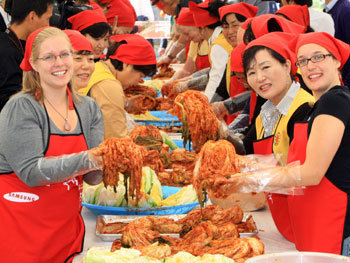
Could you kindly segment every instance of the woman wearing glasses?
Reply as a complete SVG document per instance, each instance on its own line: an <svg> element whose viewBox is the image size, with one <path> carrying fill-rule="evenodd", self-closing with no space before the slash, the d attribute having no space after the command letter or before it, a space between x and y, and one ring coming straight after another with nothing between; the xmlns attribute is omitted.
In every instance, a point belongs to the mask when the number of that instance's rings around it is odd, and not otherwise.
<svg viewBox="0 0 350 263"><path fill-rule="evenodd" d="M0 233L0 252L3 262L71 262L75 254L81 253L84 235L84 224L80 214L81 208L81 196L83 180L91 184L99 183L102 179L100 170L102 149L96 148L103 140L103 124L102 113L96 102L90 98L78 96L71 87L70 83L73 73L72 47L66 34L57 28L46 27L31 33L26 43L26 51L21 66L24 72L22 91L10 99L1 112L0 117L0 210L1 216Z"/></svg>
<svg viewBox="0 0 350 263"><path fill-rule="evenodd" d="M294 139L291 146L288 158L288 163L299 159L303 164L300 168L301 180L297 181L297 185L307 186L302 196L289 196L289 207L295 243L298 250L305 251L314 251L341 254L349 256L350 224L349 198L350 190L350 168L350 114L348 109L350 102L350 92L348 87L342 86L341 76L339 72L349 57L350 51L349 45L322 31L300 35L296 44L297 64L305 83L312 91L316 101L315 105L310 113L306 123L300 123L295 126ZM291 185L296 184L292 181L287 182Z"/></svg>
<svg viewBox="0 0 350 263"><path fill-rule="evenodd" d="M290 221L293 240L298 250L305 251L313 251L349 255L350 225L349 199L350 189L350 113L348 109L350 102L350 92L348 87L343 87L339 72L349 57L350 51L349 45L323 32L315 32L300 35L296 42L297 65L306 84L312 91L316 101L315 105L306 117L306 122L294 124L294 138L289 148L287 162L300 161L302 165L294 167L270 169L269 174L264 171L264 179L269 178L269 182L263 185L281 188L296 186L305 186L302 195L288 196L287 211L284 216ZM231 192L241 192L241 185L256 190L256 186L262 186L261 173L257 172L240 176L222 183L231 184Z"/></svg>

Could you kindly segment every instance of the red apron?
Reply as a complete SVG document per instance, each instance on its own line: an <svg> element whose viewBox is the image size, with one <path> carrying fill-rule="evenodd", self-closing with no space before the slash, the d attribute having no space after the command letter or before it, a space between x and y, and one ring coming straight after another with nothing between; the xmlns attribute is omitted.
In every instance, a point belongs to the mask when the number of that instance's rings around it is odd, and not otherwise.
<svg viewBox="0 0 350 263"><path fill-rule="evenodd" d="M332 253L337 254L341 254L344 224L347 208L347 194L339 189L324 176L319 185L306 187L303 195L291 196L288 197L288 204L296 248L301 251L310 251ZM288 163L298 160L304 163L306 155L306 149L308 137L307 135L308 123L297 123L294 127L294 137L289 149L288 158Z"/></svg>
<svg viewBox="0 0 350 263"><path fill-rule="evenodd" d="M195 62L197 70L197 71L210 67L210 64L208 55L197 55L196 62Z"/></svg>
<svg viewBox="0 0 350 263"><path fill-rule="evenodd" d="M237 77L234 73L230 78L230 84L229 95L230 97L234 97L246 91L248 91L247 90L241 82L239 82ZM231 115L226 115L224 119L225 119L226 123L229 124L239 115L239 113L235 113Z"/></svg>
<svg viewBox="0 0 350 263"><path fill-rule="evenodd" d="M187 60L190 45L191 41L189 41L185 48L185 56Z"/></svg>
<svg viewBox="0 0 350 263"><path fill-rule="evenodd" d="M61 183L55 183L48 185L36 187L30 187L25 184L13 173L0 175L0 213L1 217L0 232L0 246L1 262L12 263L24 262L27 263L55 263L72 262L74 254L82 252L83 245L83 241L85 230L84 223L80 214L81 208L82 180L82 175ZM48 147L44 157L75 153L88 149L83 133L75 135L58 135L50 134Z"/></svg>
<svg viewBox="0 0 350 263"><path fill-rule="evenodd" d="M251 91L250 103L249 114L249 123L250 125L254 114L254 113L257 100L257 94L253 91Z"/></svg>
<svg viewBox="0 0 350 263"><path fill-rule="evenodd" d="M266 195L270 210L275 224L279 232L287 239L293 243L293 233L291 227L291 223L289 218L288 201L288 196L286 195L280 194L266 193ZM264 154L262 155L272 154L274 135L267 137L257 141L253 142L254 153L257 154Z"/></svg>

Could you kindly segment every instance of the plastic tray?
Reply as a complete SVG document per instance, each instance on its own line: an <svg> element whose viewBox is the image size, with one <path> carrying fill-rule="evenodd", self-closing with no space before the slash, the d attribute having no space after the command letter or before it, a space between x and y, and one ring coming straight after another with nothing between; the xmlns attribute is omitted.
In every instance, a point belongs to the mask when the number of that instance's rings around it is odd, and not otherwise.
<svg viewBox="0 0 350 263"><path fill-rule="evenodd" d="M152 115L155 117L160 118L160 120L135 120L136 123L143 125L153 125L159 127L178 126L182 126L182 124L178 118L176 116L169 114L165 111L150 111L151 115Z"/></svg>
<svg viewBox="0 0 350 263"><path fill-rule="evenodd" d="M125 215L121 216L111 215L100 215L101 220L105 222L106 223L120 222L125 223L129 223L134 220L135 220L140 218L144 216L132 215ZM122 236L122 234L101 234L98 228L98 226L96 223L96 236L98 236L102 240L108 242L112 242L116 239L120 239ZM155 216L158 217L165 217L173 219L176 221L186 216L185 214L179 214L177 215L165 215ZM165 235L177 238L179 237L179 234L173 233L170 233L166 234L162 234L160 235Z"/></svg>
<svg viewBox="0 0 350 263"><path fill-rule="evenodd" d="M81 204L90 210L97 215L164 215L183 214L187 213L196 207L199 206L199 202L182 205L174 206L155 207L151 208L145 208L123 207L112 207L102 206L89 204L84 202Z"/></svg>
<svg viewBox="0 0 350 263"><path fill-rule="evenodd" d="M198 202L187 204L175 206L168 206L148 208L124 207L112 207L89 204L84 202L81 204L90 210L97 215L165 215L182 214L186 214L197 206L199 206ZM162 186L163 198L166 198L172 195L177 193L181 189L180 187Z"/></svg>
<svg viewBox="0 0 350 263"><path fill-rule="evenodd" d="M183 142L182 138L181 140L173 140L176 145L180 148L184 148ZM188 142L185 149L191 151L193 151L192 145L192 143L190 148L189 149L189 144Z"/></svg>
<svg viewBox="0 0 350 263"><path fill-rule="evenodd" d="M140 218L142 216L123 215L125 216L105 215L100 215L102 221L106 223L121 222L125 223L129 223L133 220ZM123 234L101 234L99 230L97 224L96 225L96 236L98 236L102 240L108 242L112 242L116 239L120 239L122 235ZM256 229L252 232L246 232L240 233L240 238L254 237L258 234L258 230ZM175 221L180 219L186 216L185 214L179 214L177 215L169 215L165 216L165 217L174 219ZM168 233L170 234L161 234L171 236L177 238L179 237L179 234L173 234ZM244 222L249 215L250 214L246 214L243 219ZM164 215L159 216L164 218Z"/></svg>

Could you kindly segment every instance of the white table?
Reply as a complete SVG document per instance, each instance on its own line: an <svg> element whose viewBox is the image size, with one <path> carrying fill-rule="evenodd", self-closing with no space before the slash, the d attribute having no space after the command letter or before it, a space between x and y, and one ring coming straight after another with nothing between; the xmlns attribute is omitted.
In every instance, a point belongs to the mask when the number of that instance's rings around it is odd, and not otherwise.
<svg viewBox="0 0 350 263"><path fill-rule="evenodd" d="M257 226L259 232L258 236L262 241L265 245L265 253L269 253L291 251L297 251L294 244L286 240L278 231L275 226L272 218L269 209L265 209L254 212L249 212L252 214ZM82 215L84 220L86 229L84 243L84 248L83 253L75 257L72 263L80 263L82 260L84 254L88 248L95 246L102 247L106 247L110 248L113 242L107 242L103 241L95 235L96 225L96 221L97 217L89 210L84 207L82 211Z"/></svg>

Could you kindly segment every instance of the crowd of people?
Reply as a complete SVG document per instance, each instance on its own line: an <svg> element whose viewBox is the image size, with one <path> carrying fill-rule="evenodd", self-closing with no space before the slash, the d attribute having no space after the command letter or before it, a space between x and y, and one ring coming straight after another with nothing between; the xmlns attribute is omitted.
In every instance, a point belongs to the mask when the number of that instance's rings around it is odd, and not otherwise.
<svg viewBox="0 0 350 263"><path fill-rule="evenodd" d="M71 262L76 254L82 251L84 236L84 224L80 214L83 181L93 185L102 182L102 157L104 150L99 143L111 137L122 138L128 136L131 119L125 110L133 103L124 95L124 90L155 74L158 67L179 62L182 52L184 66L164 84L173 96L190 89L202 91L207 97L217 117L225 121L228 129L224 136L232 142L240 154L274 154L282 169L271 169L269 185L281 188L304 186L303 195L266 194L273 219L280 233L301 251L314 251L349 255L350 233L350 140L350 117L347 108L350 103L350 32L346 18L350 13L350 0L326 0L324 12L312 8L312 0L282 0L278 9L275 2L245 0L233 3L223 0L86 0L68 1L38 0L3 0L0 9L0 206L2 221L0 228L0 252L3 262ZM171 38L164 53L158 59L152 42L137 34L142 28L135 26L136 19L154 19L151 5L172 17ZM265 180L256 173L238 175L229 182L232 193L240 191L242 184L246 189ZM299 161L300 165L288 167L293 161Z"/></svg>

